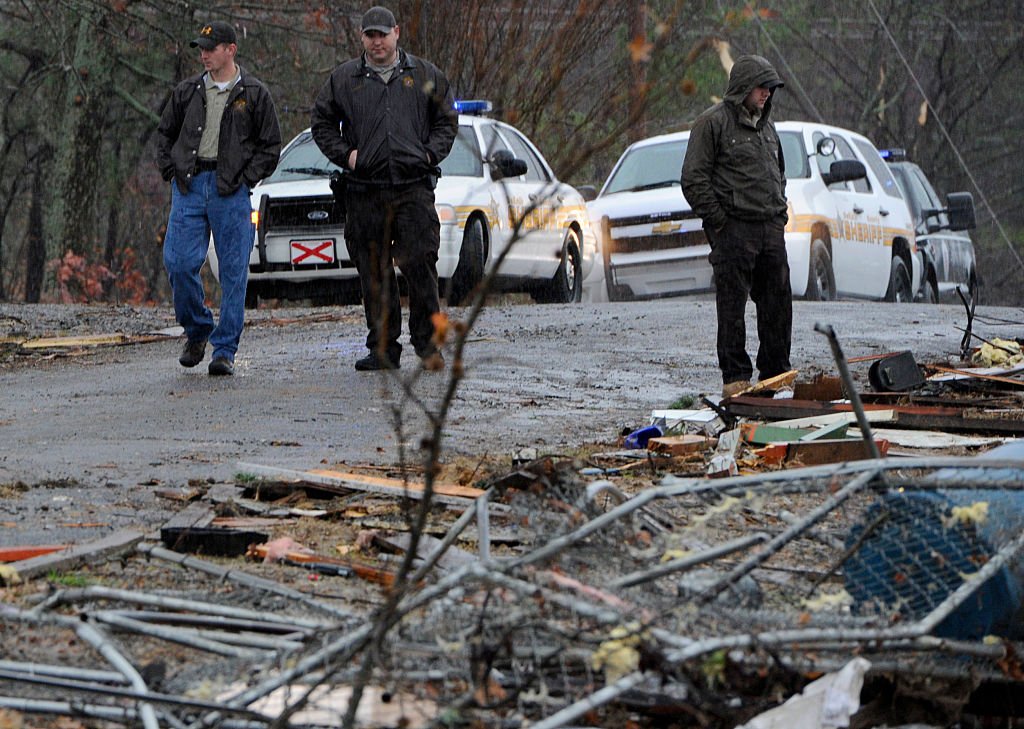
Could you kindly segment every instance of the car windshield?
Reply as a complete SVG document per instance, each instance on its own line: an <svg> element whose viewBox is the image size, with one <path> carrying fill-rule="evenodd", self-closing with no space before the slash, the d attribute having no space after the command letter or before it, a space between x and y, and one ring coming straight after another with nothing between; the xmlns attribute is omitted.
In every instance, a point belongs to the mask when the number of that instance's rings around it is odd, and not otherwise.
<svg viewBox="0 0 1024 729"><path fill-rule="evenodd" d="M311 133L307 131L302 133L283 153L275 171L265 182L286 182L329 177L332 171L340 169L325 157L313 140ZM450 155L440 164L443 176L482 176L482 164L476 143L476 139L472 126L464 125L460 127Z"/></svg>
<svg viewBox="0 0 1024 729"><path fill-rule="evenodd" d="M326 178L330 176L331 172L340 169L326 158L313 141L311 133L305 131L293 143L288 146L281 156L277 167L273 174L265 182L286 182L316 178Z"/></svg>
<svg viewBox="0 0 1024 729"><path fill-rule="evenodd" d="M633 148L628 151L605 185L602 195L680 185L681 170L688 139Z"/></svg>

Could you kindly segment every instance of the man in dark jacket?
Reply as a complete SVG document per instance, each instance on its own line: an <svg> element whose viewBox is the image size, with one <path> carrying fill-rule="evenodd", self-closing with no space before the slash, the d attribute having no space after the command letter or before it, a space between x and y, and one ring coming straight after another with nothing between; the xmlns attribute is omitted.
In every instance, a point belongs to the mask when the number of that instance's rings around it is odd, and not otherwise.
<svg viewBox="0 0 1024 729"><path fill-rule="evenodd" d="M440 310L436 267L440 242L440 225L434 205L434 187L440 174L439 163L449 154L457 132L457 118L449 82L436 66L398 48L399 28L393 14L384 7L373 7L364 14L361 25L364 54L337 66L315 100L311 121L313 139L326 156L345 171L344 200L346 209L345 242L359 273L368 333L365 344L370 353L354 364L361 371L398 368L400 362L401 304L394 264L399 266L408 288L410 341L426 369L440 369L444 362L434 340L433 316Z"/></svg>
<svg viewBox="0 0 1024 729"><path fill-rule="evenodd" d="M213 347L209 375L233 375L234 361L244 324L244 303L254 232L251 220L250 188L275 170L281 147L279 123L271 96L264 85L236 64L237 40L232 25L218 20L204 26L190 45L199 48L205 72L185 80L173 90L158 127L157 162L164 179L172 184L172 204L164 244L164 263L169 275L177 320L185 329L186 341L178 362L185 367L194 367L203 360L208 339ZM206 259L211 231L217 254L222 295L219 321L215 326L212 312L206 305L200 271Z"/></svg>
<svg viewBox="0 0 1024 729"><path fill-rule="evenodd" d="M724 100L702 113L692 128L681 174L682 189L694 212L702 218L704 231L712 249L709 258L714 274L718 319L717 351L723 378L723 397L729 397L747 388L754 372L746 348L745 309L748 295L756 305L759 346L756 362L761 380L789 371L792 318L792 298L784 231L788 219L783 155L778 136L770 117L773 93L784 84L770 63L760 56L748 55L738 58L730 71L729 86Z"/></svg>

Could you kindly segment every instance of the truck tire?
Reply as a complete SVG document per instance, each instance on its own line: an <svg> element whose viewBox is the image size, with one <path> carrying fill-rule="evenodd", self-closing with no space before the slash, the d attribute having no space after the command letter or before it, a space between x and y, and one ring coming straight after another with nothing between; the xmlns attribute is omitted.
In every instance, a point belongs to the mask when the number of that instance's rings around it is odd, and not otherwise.
<svg viewBox="0 0 1024 729"><path fill-rule="evenodd" d="M815 239L812 243L811 247L808 274L808 278L805 299L815 301L834 301L836 297L836 283L831 259L827 247L821 239Z"/></svg>
<svg viewBox="0 0 1024 729"><path fill-rule="evenodd" d="M911 279L905 263L901 257L897 256L893 256L891 265L889 285L885 297L885 301L896 303L910 303L913 299L913 292L911 289Z"/></svg>

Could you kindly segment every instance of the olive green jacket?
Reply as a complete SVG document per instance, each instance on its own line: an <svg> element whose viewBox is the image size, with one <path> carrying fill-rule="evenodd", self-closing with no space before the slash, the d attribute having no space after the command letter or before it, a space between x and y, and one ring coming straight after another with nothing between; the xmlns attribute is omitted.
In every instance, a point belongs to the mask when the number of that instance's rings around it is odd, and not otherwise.
<svg viewBox="0 0 1024 729"><path fill-rule="evenodd" d="M774 91L766 103L762 113L753 126L741 103L758 86L782 86L779 76L767 60L759 56L742 56L733 65L725 99L699 115L691 131L681 175L682 190L693 211L702 218L705 227L713 231L720 230L729 218L751 221L777 220L786 223L785 170L781 145L770 116Z"/></svg>

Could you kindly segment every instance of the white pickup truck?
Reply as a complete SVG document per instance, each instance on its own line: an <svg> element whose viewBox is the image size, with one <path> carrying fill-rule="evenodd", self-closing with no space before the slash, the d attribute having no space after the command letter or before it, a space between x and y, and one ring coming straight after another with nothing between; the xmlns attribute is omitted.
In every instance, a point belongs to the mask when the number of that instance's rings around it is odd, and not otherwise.
<svg viewBox="0 0 1024 729"><path fill-rule="evenodd" d="M900 188L876 147L865 136L833 126L806 122L785 121L776 124L785 157L789 214L786 236L793 295L813 300L855 298L911 302L922 281L922 259L916 248L914 222ZM598 195L587 204L592 224L599 233L605 273L605 292L609 300L654 298L707 291L713 287L708 246L700 223L680 190L680 172L690 132L679 132L639 141L625 150Z"/></svg>

